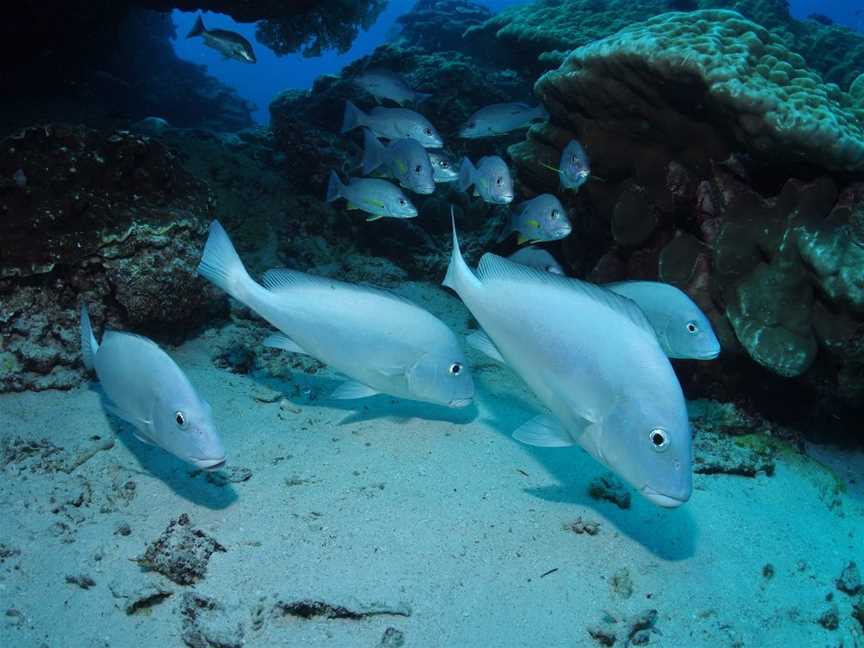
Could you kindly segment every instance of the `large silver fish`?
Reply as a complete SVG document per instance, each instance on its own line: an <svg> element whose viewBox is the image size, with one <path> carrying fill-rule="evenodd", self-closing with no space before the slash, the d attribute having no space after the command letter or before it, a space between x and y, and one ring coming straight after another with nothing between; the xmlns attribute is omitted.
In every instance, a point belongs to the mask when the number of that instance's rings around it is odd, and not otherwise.
<svg viewBox="0 0 864 648"><path fill-rule="evenodd" d="M364 129L364 152L362 162L362 173L368 175L380 167L385 167L388 175L396 180L403 187L420 194L432 194L436 188L430 158L424 147L416 140L405 138L391 141L388 145L384 146L369 129Z"/></svg>
<svg viewBox="0 0 864 648"><path fill-rule="evenodd" d="M527 242L543 242L563 239L571 233L572 226L560 201L553 194L541 194L530 200L521 203L514 208L511 219L505 232L505 237L514 231L519 235L517 241L520 245Z"/></svg>
<svg viewBox="0 0 864 648"><path fill-rule="evenodd" d="M395 108L375 107L369 113L365 113L359 109L350 101L346 101L344 116L341 132L345 133L357 127L368 127L376 136L386 139L394 139L409 138L417 141L426 148L439 148L443 146L443 140L435 128L425 117L414 111L402 108Z"/></svg>
<svg viewBox="0 0 864 648"><path fill-rule="evenodd" d="M373 221L384 217L399 218L412 218L417 216L417 209L399 188L393 184L385 180L374 178L350 178L348 184L342 183L337 174L331 170L325 202L332 202L340 198L345 198L348 202L348 209L359 209L372 215L366 221Z"/></svg>
<svg viewBox="0 0 864 648"><path fill-rule="evenodd" d="M261 286L249 276L225 231L218 222L214 220L198 269L199 273L279 329L284 336L268 339L268 345L310 355L352 379L338 388L332 397L339 399L361 398L379 393L453 407L464 407L472 402L474 391L473 381L462 350L454 333L440 320L419 306L385 291L285 269L267 271Z"/></svg>
<svg viewBox="0 0 864 648"><path fill-rule="evenodd" d="M85 305L81 311L81 341L83 361L87 369L95 370L104 392L103 404L106 410L134 426L136 437L144 443L155 445L201 469L213 471L225 464L225 450L213 420L211 406L200 397L184 373L170 357L151 340L134 334L107 330L100 346L94 337L88 312Z"/></svg>
<svg viewBox="0 0 864 648"><path fill-rule="evenodd" d="M553 415L540 415L520 426L513 437L534 446L557 447L578 444L654 503L666 507L676 507L690 498L692 489L691 438L685 402L678 380L647 319L633 302L596 286L513 263L492 254L483 255L475 276L460 254L454 223L453 252L444 284L456 291L488 336L491 357L500 358L521 377Z"/></svg>
<svg viewBox="0 0 864 648"><path fill-rule="evenodd" d="M471 162L468 158L464 158L460 167L458 186L459 192L465 192L473 185L476 194L486 202L494 204L509 204L514 198L513 182L508 167L502 158L498 156L487 156L480 159L476 167Z"/></svg>
<svg viewBox="0 0 864 648"><path fill-rule="evenodd" d="M199 14L193 27L188 34L186 38L201 36L205 45L219 52L227 59L232 59L249 64L256 63L257 59L251 44L247 39L238 33L229 30L217 29L208 30L205 26L203 20Z"/></svg>
<svg viewBox="0 0 864 648"><path fill-rule="evenodd" d="M721 350L720 344L707 317L688 295L676 287L662 282L642 281L627 281L603 285L604 287L635 302L643 312L655 331L658 341L669 358L708 360L716 358Z"/></svg>
<svg viewBox="0 0 864 648"><path fill-rule="evenodd" d="M366 70L352 80L355 84L373 96L377 101L388 99L397 103L401 106L407 103L418 103L432 96L431 94L419 92L412 90L399 75L389 70L378 68Z"/></svg>
<svg viewBox="0 0 864 648"><path fill-rule="evenodd" d="M458 134L463 138L479 138L499 135L530 126L531 121L548 118L548 113L542 105L533 106L523 103L499 103L484 107L474 113L461 128Z"/></svg>

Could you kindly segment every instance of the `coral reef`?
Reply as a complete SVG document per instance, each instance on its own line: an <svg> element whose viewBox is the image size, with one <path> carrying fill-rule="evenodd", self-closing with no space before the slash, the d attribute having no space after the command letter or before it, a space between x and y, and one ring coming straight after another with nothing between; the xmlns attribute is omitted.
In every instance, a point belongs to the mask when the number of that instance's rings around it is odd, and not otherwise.
<svg viewBox="0 0 864 648"><path fill-rule="evenodd" d="M462 37L466 30L476 27L489 19L494 15L487 7L465 0L418 0L411 12L400 16L397 20L402 29L396 44L406 47L417 47L429 51L462 51L466 48Z"/></svg>
<svg viewBox="0 0 864 648"><path fill-rule="evenodd" d="M862 282L860 244L864 211L861 207L864 142L860 109L851 97L820 78L766 30L730 11L669 13L626 28L608 38L574 50L560 68L542 75L535 88L552 115L549 123L533 126L526 140L508 148L522 185L535 192L554 190L559 178L546 166L555 166L565 143L577 136L584 145L596 177L567 201L584 215L575 235L561 245L564 259L571 268L597 281L637 278L662 279L687 290L712 320L725 351L719 364L682 369L685 381L735 398L744 384L753 384L764 407L782 392L783 379L799 378L794 387L811 396L822 395L821 406L835 414L859 407L864 385L855 375L861 370ZM753 370L740 360L749 356L768 371Z"/></svg>
<svg viewBox="0 0 864 648"><path fill-rule="evenodd" d="M535 2L516 5L508 8L481 24L468 28L464 37L478 51L486 51L501 63L539 71L559 65L568 51L605 37L633 23L670 11L685 11L715 9L734 10L768 30L783 44L806 59L810 67L821 74L824 79L847 90L864 65L864 36L844 27L812 19L801 21L791 16L786 0L695 0L684 2L670 2L666 0L638 0L632 3L621 0L563 0L558 2Z"/></svg>
<svg viewBox="0 0 864 648"><path fill-rule="evenodd" d="M195 277L194 270L210 212L210 198L206 187L193 178L161 143L122 132L106 135L81 127L33 127L0 141L0 211L4 215L0 227L0 338L0 391L72 386L80 381L78 331L80 303L91 303L95 320L120 328L130 328L165 339L180 340L215 313L219 303L205 283Z"/></svg>

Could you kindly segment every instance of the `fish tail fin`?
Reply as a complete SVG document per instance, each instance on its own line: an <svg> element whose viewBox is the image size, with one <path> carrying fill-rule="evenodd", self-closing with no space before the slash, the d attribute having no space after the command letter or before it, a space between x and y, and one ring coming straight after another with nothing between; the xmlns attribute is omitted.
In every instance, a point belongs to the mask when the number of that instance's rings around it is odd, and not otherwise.
<svg viewBox="0 0 864 648"><path fill-rule="evenodd" d="M92 370L94 365L95 356L99 346L94 336L88 310L85 303L81 308L80 324L81 332L81 349L83 362L87 370Z"/></svg>
<svg viewBox="0 0 864 648"><path fill-rule="evenodd" d="M254 282L247 272L228 235L218 221L214 220L210 225L209 235L197 270L198 274L223 290L231 296L242 302L246 296L248 286Z"/></svg>
<svg viewBox="0 0 864 648"><path fill-rule="evenodd" d="M368 128L364 128L364 150L362 162L362 171L363 175L367 175L379 167L383 163L385 147Z"/></svg>
<svg viewBox="0 0 864 648"><path fill-rule="evenodd" d="M433 93L415 92L413 98L415 106L416 106L429 99L433 96Z"/></svg>
<svg viewBox="0 0 864 648"><path fill-rule="evenodd" d="M475 168L469 159L464 157L460 166L458 182L458 188L460 192L465 192L473 183L473 176Z"/></svg>
<svg viewBox="0 0 864 648"><path fill-rule="evenodd" d="M350 101L346 101L346 102L341 131L343 134L357 127L365 124L365 114Z"/></svg>
<svg viewBox="0 0 864 648"><path fill-rule="evenodd" d="M201 35L207 31L202 18L199 14L192 28L188 33L186 37L187 39L195 37Z"/></svg>
<svg viewBox="0 0 864 648"><path fill-rule="evenodd" d="M332 202L340 198L344 185L339 178L335 171L331 170L328 182L327 191L325 199L325 202Z"/></svg>
<svg viewBox="0 0 864 648"><path fill-rule="evenodd" d="M470 285L479 284L479 280L474 274L468 266L463 257L460 248L456 228L454 210L451 204L452 242L452 246L451 257L445 277L442 283L445 287L449 287L461 296L464 289Z"/></svg>

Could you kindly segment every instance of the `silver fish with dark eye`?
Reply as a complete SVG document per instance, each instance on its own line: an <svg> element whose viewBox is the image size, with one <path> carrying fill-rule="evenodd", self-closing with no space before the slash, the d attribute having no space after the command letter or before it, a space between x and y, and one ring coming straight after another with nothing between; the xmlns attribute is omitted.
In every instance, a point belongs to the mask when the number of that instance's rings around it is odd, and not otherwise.
<svg viewBox="0 0 864 648"><path fill-rule="evenodd" d="M262 286L249 276L225 231L214 220L198 269L199 273L279 329L280 333L267 339L264 345L311 356L349 378L330 397L337 399L361 398L381 393L456 408L468 406L474 397L473 380L458 339L445 323L418 305L386 291L286 269L271 270L265 273Z"/></svg>
<svg viewBox="0 0 864 648"><path fill-rule="evenodd" d="M210 405L199 396L185 374L165 352L149 339L129 333L109 331L104 334L101 345L96 342L86 305L81 309L81 346L85 368L95 370L104 393L103 405L108 412L130 423L135 429L135 436L144 443L155 445L201 469L214 470L225 465L225 451L214 421Z"/></svg>
<svg viewBox="0 0 864 648"><path fill-rule="evenodd" d="M231 59L250 64L256 63L257 59L251 44L245 37L234 31L219 29L206 29L202 17L198 16L194 25L185 38L190 38L201 36L205 45L221 53L225 59Z"/></svg>
<svg viewBox="0 0 864 648"><path fill-rule="evenodd" d="M675 508L688 500L692 492L692 442L687 410L680 384L647 318L635 303L602 287L520 265L487 252L474 272L468 267L460 253L454 225L453 253L443 284L456 292L485 332L481 343L474 337L473 346L504 362L520 376L550 413L536 416L517 428L513 435L518 441L543 448L578 445L657 505ZM541 330L543 335L526 335Z"/></svg>
<svg viewBox="0 0 864 648"><path fill-rule="evenodd" d="M486 202L494 204L509 204L514 197L513 181L506 163L500 156L487 156L480 159L476 168L467 157L462 160L459 173L458 188L460 192L464 192L473 186L475 195L479 196Z"/></svg>

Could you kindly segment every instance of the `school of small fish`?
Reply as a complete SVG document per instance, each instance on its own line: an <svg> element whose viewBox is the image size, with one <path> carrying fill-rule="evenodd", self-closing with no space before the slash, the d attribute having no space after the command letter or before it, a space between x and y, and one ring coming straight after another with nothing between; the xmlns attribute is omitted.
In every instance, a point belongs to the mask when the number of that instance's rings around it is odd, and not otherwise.
<svg viewBox="0 0 864 648"><path fill-rule="evenodd" d="M711 360L721 349L708 318L688 295L672 285L644 280L597 285L570 277L550 251L536 246L570 237L573 227L561 199L548 192L522 201L513 206L498 243L515 234L519 249L507 259L487 252L473 271L461 256L452 206L452 254L443 284L457 294L481 328L467 337L466 344L515 371L547 410L513 430L515 440L538 447L561 447L578 445L659 507L677 507L688 500L693 489L691 432L683 392L669 359ZM282 268L267 271L258 282L249 275L221 223L213 220L197 272L278 330L262 342L264 346L311 356L347 377L330 398L357 399L381 394L454 408L470 407L475 397L474 379L460 341L446 324L419 305L383 290ZM347 100L340 133L363 129L362 175L344 180L331 170L325 201L345 200L348 208L366 212L368 220L417 218L418 209L406 193L433 195L438 185L450 183L489 204L509 206L517 195L506 160L494 154L454 165L435 126L414 108L433 97L415 90L393 71L377 68L361 72L351 80L377 103L366 112ZM81 342L84 365L99 377L105 410L133 425L136 437L207 471L224 467L227 457L209 403L200 397L180 367L150 339L129 333L106 331L101 344L96 342L86 305L81 308ZM496 103L476 111L456 133L466 139L497 137L549 117L544 107L520 103ZM586 150L574 139L563 148L558 165L542 163L559 176L561 191L578 191L592 176ZM237 33L206 29L200 16L188 37L202 36L205 44L240 62L255 63L251 45Z"/></svg>

